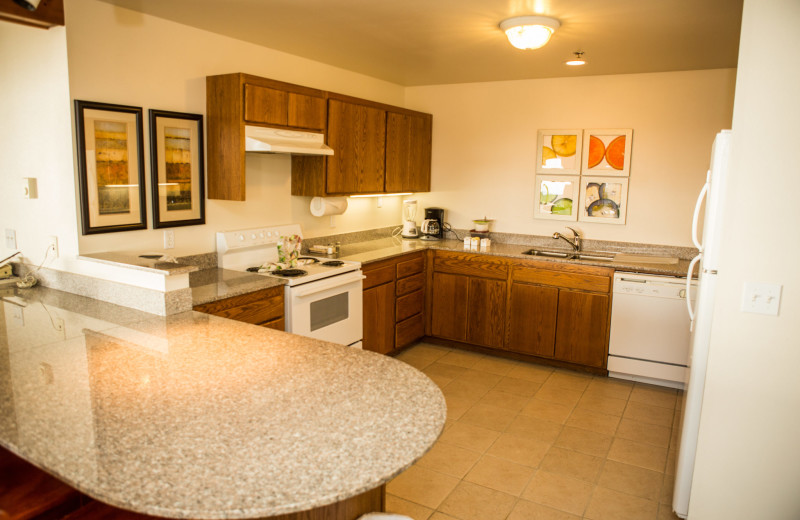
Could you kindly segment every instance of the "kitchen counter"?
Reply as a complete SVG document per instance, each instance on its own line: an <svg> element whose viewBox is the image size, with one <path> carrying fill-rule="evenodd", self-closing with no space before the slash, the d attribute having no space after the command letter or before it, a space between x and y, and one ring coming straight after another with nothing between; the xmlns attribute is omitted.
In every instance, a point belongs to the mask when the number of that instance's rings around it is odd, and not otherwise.
<svg viewBox="0 0 800 520"><path fill-rule="evenodd" d="M174 258L157 253L150 254L146 253L119 251L111 251L109 252L93 253L81 255L78 257L86 260L118 266L123 266L127 268L159 274L172 275L187 273L199 270L197 266L179 263Z"/></svg>
<svg viewBox="0 0 800 520"><path fill-rule="evenodd" d="M190 273L190 287L192 291L192 305L194 306L231 297L254 292L263 289L285 285L285 281L280 279L248 272L241 272L218 268L211 268Z"/></svg>
<svg viewBox="0 0 800 520"><path fill-rule="evenodd" d="M34 288L3 297L0 325L0 445L92 497L121 508L163 517L213 519L262 517L300 511L332 503L381 486L421 457L434 443L444 426L446 406L441 391L421 372L393 358L191 311L163 317L45 288Z"/></svg>
<svg viewBox="0 0 800 520"><path fill-rule="evenodd" d="M640 248L625 255L625 261L576 260L539 256L526 255L522 253L536 246L493 242L489 248L474 250L464 248L463 241L453 240L429 241L385 238L341 246L339 259L357 261L366 264L415 251L429 249L490 255L547 262L570 263L614 268L619 271L685 277L689 266L689 260L679 259L677 263L664 263L638 262L629 260L636 255L646 255Z"/></svg>

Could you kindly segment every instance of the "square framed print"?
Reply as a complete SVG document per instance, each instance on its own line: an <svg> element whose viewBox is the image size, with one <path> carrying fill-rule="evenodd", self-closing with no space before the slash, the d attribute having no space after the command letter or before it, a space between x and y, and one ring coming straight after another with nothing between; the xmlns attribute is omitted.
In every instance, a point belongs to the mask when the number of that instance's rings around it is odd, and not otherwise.
<svg viewBox="0 0 800 520"><path fill-rule="evenodd" d="M557 130L543 129L538 131L536 169L536 174L569 174L576 175L580 173L581 163L581 154L583 142L581 129L565 129Z"/></svg>
<svg viewBox="0 0 800 520"><path fill-rule="evenodd" d="M536 175L536 200L534 206L534 218L572 221L576 221L578 217L578 211L579 177L567 175Z"/></svg>
<svg viewBox="0 0 800 520"><path fill-rule="evenodd" d="M152 208L154 228L161 228L205 224L203 115L192 114L154 110L149 110Z"/></svg>
<svg viewBox="0 0 800 520"><path fill-rule="evenodd" d="M629 176L630 168L632 137L632 129L586 129L583 135L583 146L584 152L581 171L583 175Z"/></svg>
<svg viewBox="0 0 800 520"><path fill-rule="evenodd" d="M76 133L81 209L83 235L143 229L147 227L142 135L142 108L75 100Z"/></svg>
<svg viewBox="0 0 800 520"><path fill-rule="evenodd" d="M581 177L580 200L579 221L596 222L612 224L625 224L626 220L627 206L628 179L616 177Z"/></svg>

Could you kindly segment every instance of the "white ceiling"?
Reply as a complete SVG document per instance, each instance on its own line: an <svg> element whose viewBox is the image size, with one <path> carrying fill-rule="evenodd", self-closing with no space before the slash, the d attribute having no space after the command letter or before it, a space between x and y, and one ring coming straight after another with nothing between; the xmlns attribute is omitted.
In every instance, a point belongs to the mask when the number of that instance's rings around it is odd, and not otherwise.
<svg viewBox="0 0 800 520"><path fill-rule="evenodd" d="M372 76L405 86L588 75L637 73L736 67L743 0L101 0L109 3ZM558 18L562 25L543 49L524 51L513 48L497 26L504 18L532 13ZM582 67L567 67L563 63L575 50L583 50L589 63Z"/></svg>

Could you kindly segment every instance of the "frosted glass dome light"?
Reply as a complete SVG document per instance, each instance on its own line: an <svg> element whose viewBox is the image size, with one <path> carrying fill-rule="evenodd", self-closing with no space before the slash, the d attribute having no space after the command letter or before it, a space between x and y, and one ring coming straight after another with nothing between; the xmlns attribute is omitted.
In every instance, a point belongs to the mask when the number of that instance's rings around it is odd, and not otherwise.
<svg viewBox="0 0 800 520"><path fill-rule="evenodd" d="M537 49L543 46L548 42L554 31L560 27L560 22L554 18L539 16L520 16L507 19L500 23L500 27L506 34L511 44L515 47L521 49Z"/></svg>

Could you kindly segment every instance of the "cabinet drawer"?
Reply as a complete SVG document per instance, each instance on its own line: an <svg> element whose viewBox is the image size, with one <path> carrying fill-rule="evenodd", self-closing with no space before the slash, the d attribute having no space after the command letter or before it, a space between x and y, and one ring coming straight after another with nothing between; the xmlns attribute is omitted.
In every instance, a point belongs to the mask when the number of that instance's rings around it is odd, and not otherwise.
<svg viewBox="0 0 800 520"><path fill-rule="evenodd" d="M424 268L424 259L421 255L417 257L409 260L403 261L397 263L397 277L398 279L422 272Z"/></svg>
<svg viewBox="0 0 800 520"><path fill-rule="evenodd" d="M282 331L286 330L285 329L285 319L286 318L282 317L265 323L262 323L261 326L264 327Z"/></svg>
<svg viewBox="0 0 800 520"><path fill-rule="evenodd" d="M253 324L263 324L270 321L283 318L284 310L284 296L282 287L277 287L240 296L229 298L216 302L196 306L194 310Z"/></svg>
<svg viewBox="0 0 800 520"><path fill-rule="evenodd" d="M395 271L394 266L387 266L385 267L363 271L364 276L366 277L363 282L363 289L365 290L394 280Z"/></svg>
<svg viewBox="0 0 800 520"><path fill-rule="evenodd" d="M288 102L288 126L321 130L325 130L326 114L327 105L324 98L311 96L290 92Z"/></svg>
<svg viewBox="0 0 800 520"><path fill-rule="evenodd" d="M395 348L401 348L424 336L424 322L422 314L418 314L397 324L395 330Z"/></svg>
<svg viewBox="0 0 800 520"><path fill-rule="evenodd" d="M434 261L434 271L464 275L501 280L506 280L508 275L509 266L503 261L498 259L494 260L485 259L478 255L465 253L437 252Z"/></svg>
<svg viewBox="0 0 800 520"><path fill-rule="evenodd" d="M574 289L606 293L610 291L611 280L610 277L597 275L569 273L560 271L533 268L515 267L512 274L513 281L518 282L524 282L554 286L562 288Z"/></svg>
<svg viewBox="0 0 800 520"><path fill-rule="evenodd" d="M414 315L422 312L424 308L424 291L419 290L412 293L397 298L396 303L396 321L399 322Z"/></svg>
<svg viewBox="0 0 800 520"><path fill-rule="evenodd" d="M420 289L424 286L425 280L423 272L396 281L396 296L402 296Z"/></svg>

